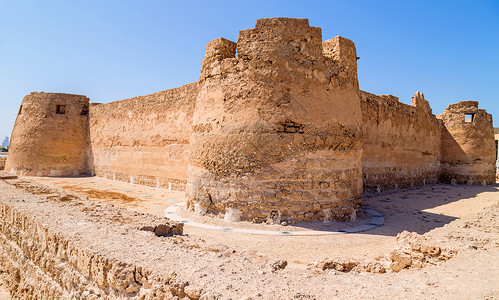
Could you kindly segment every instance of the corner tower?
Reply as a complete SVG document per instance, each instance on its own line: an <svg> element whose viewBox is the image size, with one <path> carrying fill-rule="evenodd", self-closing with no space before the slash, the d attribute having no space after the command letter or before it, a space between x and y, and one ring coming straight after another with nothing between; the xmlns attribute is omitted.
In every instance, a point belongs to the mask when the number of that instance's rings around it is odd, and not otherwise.
<svg viewBox="0 0 499 300"><path fill-rule="evenodd" d="M89 100L86 96L57 93L45 93L32 93L24 97L13 129L9 153L5 168L8 172L31 176L72 176L87 175L91 173L88 160L88 122Z"/></svg>
<svg viewBox="0 0 499 300"><path fill-rule="evenodd" d="M441 167L441 180L448 183L469 184L494 184L496 168L495 163L495 152L494 131L492 123L492 116L483 109L478 109L478 101L462 101L458 103L449 105L443 113L437 116L443 123L441 139L442 162Z"/></svg>
<svg viewBox="0 0 499 300"><path fill-rule="evenodd" d="M201 71L199 93L193 120L187 188L188 208L203 214L207 212L223 216L228 220L246 220L271 223L325 220L343 220L352 218L361 207L362 196L361 143L360 129L361 116L356 67L356 54L353 42L340 37L324 42L324 53L320 27L309 27L308 19L271 18L258 20L254 29L240 30L237 44L225 39L217 39L208 43Z"/></svg>

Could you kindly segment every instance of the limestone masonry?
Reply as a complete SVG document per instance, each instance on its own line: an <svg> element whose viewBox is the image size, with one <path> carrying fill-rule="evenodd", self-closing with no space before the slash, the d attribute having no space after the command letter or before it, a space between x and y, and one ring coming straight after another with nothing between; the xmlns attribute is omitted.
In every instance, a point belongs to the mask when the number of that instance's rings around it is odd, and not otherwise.
<svg viewBox="0 0 499 300"><path fill-rule="evenodd" d="M479 108L477 101L464 101L451 105L440 116L435 116L422 93L416 92L411 105L401 104L396 96L376 95L359 90L357 75L357 57L354 42L342 37L322 41L321 28L308 26L308 19L273 18L258 20L254 29L241 30L237 43L221 38L208 42L199 81L174 89L106 104L88 104L88 98L76 95L45 93L32 93L24 98L14 127L6 170L12 173L39 176L65 176L94 175L148 186L187 190L187 207L199 213L219 215L229 221L246 220L271 223L308 221L350 220L361 210L363 193L379 192L386 189L408 188L441 181L472 184L493 184L495 180L495 147L491 115Z"/></svg>
<svg viewBox="0 0 499 300"><path fill-rule="evenodd" d="M0 170L4 169L6 161L6 158L8 157L0 157Z"/></svg>

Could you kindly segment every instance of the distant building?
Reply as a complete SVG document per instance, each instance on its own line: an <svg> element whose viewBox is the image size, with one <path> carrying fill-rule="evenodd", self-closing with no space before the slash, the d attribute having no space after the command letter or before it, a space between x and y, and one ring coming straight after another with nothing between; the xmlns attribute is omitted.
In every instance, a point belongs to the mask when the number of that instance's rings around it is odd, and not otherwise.
<svg viewBox="0 0 499 300"><path fill-rule="evenodd" d="M6 148L7 147L9 146L9 137L5 137L4 141L2 142L1 146Z"/></svg>

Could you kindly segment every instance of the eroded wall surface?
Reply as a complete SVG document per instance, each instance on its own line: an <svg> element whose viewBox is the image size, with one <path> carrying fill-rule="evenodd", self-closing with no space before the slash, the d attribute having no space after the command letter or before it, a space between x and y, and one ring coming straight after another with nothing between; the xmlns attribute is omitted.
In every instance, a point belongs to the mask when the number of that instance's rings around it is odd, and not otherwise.
<svg viewBox="0 0 499 300"><path fill-rule="evenodd" d="M97 176L143 185L181 190L185 189L189 151L188 147L191 130L192 117L198 90L196 82L181 87L152 94L104 104L92 105L90 109L90 130L92 161Z"/></svg>
<svg viewBox="0 0 499 300"><path fill-rule="evenodd" d="M61 194L56 190L51 190L52 202L45 197L37 198L17 189L17 194L24 195L13 198L11 193L0 200L0 270L14 299L122 299L126 298L143 299L172 299L174 295L185 297L185 293L169 292L170 283L168 275L151 272L150 268L140 265L140 259L129 259L139 252L126 249L130 244L140 244L139 240L147 240L152 244L162 241L152 233L138 229L158 223L158 218L146 215L130 212L125 209L89 202L83 202L74 196ZM165 219L160 219L159 224L172 230L176 234L182 234L182 225ZM30 192L42 194L47 192L47 188L17 182L13 185L22 186ZM128 234L134 241L124 239L118 240L114 236L123 237ZM98 232L108 226L107 232L102 235ZM97 241L98 246L89 245L89 241ZM128 228L121 234L117 233L123 227ZM1 187L7 186L4 182L0 182ZM54 213L59 216L54 219ZM87 241L81 238L87 236ZM168 247L163 244L163 250Z"/></svg>
<svg viewBox="0 0 499 300"><path fill-rule="evenodd" d="M275 18L258 20L254 29L241 30L236 43L221 38L208 43L200 78L200 91L193 120L190 152L188 188L188 207L202 213L223 214L227 220L251 220L257 222L303 221L349 219L360 209L362 199L361 148L360 123L361 119L356 68L355 46L350 40L340 37L324 42L324 54L320 27L310 27L306 19Z"/></svg>
<svg viewBox="0 0 499 300"><path fill-rule="evenodd" d="M10 143L10 149L5 168L8 172L31 176L78 176L91 174L89 163L88 118L89 100L86 96L58 93L40 93L34 92L24 97L14 127Z"/></svg>
<svg viewBox="0 0 499 300"><path fill-rule="evenodd" d="M372 192L437 183L440 177L445 181L463 183L493 183L490 154L494 154L491 116L470 102L452 105L437 119L421 93L416 93L412 105L401 104L395 96L377 95L359 91L357 76L357 58L354 42L340 36L323 42L320 27L310 27L306 19L273 18L257 20L255 28L240 31L237 43L221 38L208 42L199 81L174 89L106 104L88 105L87 97L67 94L34 93L24 98L14 130L6 169L26 175L51 176L92 175L143 185L187 191L187 207L201 214L209 213L225 217L229 221L246 220L275 223L281 222L349 220L361 209L363 191ZM476 121L463 125L464 113L473 113Z"/></svg>
<svg viewBox="0 0 499 300"><path fill-rule="evenodd" d="M376 95L361 91L361 103L363 118L363 171L365 191L369 193L392 189L405 188L438 182L440 170L440 136L441 124L432 113L428 103L421 93L416 93L411 106L399 102L398 98L390 95Z"/></svg>
<svg viewBox="0 0 499 300"><path fill-rule="evenodd" d="M495 184L496 163L494 135L494 129L492 123L492 116L483 109L478 109L478 101L462 101L458 103L450 105L437 117L443 121L441 146L442 148L442 169L441 180L448 183L473 184Z"/></svg>

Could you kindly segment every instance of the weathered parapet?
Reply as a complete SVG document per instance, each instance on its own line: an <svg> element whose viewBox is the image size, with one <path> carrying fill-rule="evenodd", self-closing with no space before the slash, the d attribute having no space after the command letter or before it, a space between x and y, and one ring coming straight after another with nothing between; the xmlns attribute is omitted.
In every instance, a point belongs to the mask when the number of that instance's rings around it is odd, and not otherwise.
<svg viewBox="0 0 499 300"><path fill-rule="evenodd" d="M360 87L358 85L357 68L357 61L356 50L354 42L341 36L338 36L334 38L323 42L323 50L324 56L332 59L336 64L338 68L337 80L342 80L346 83L353 83L356 89Z"/></svg>
<svg viewBox="0 0 499 300"><path fill-rule="evenodd" d="M410 106L400 102L397 97L390 95L376 95L361 91L361 105L363 117L363 171L365 192L369 193L401 188L409 188L426 184L438 183L440 171L440 144L441 124L432 113L428 102L420 92L416 92Z"/></svg>
<svg viewBox="0 0 499 300"><path fill-rule="evenodd" d="M496 161L495 156L494 133L492 122L492 116L483 109L478 109L478 101L462 101L458 103L449 105L443 113L437 116L443 122L441 147L442 149L442 161L441 180L444 182L476 184L495 184Z"/></svg>
<svg viewBox="0 0 499 300"><path fill-rule="evenodd" d="M201 73L199 93L194 114L190 147L189 173L187 187L189 208L201 213L223 214L229 220L252 220L256 222L305 221L351 218L360 209L362 192L360 123L361 119L355 63L356 57L353 43L341 37L326 43L336 50L324 54L320 28L309 27L307 19L276 18L258 20L254 29L241 30L237 44L224 39L217 39L208 43Z"/></svg>
<svg viewBox="0 0 499 300"><path fill-rule="evenodd" d="M5 168L8 172L31 176L75 176L92 174L89 166L88 129L89 100L86 96L57 93L45 93L32 93L24 97L14 127L10 144L9 154Z"/></svg>

